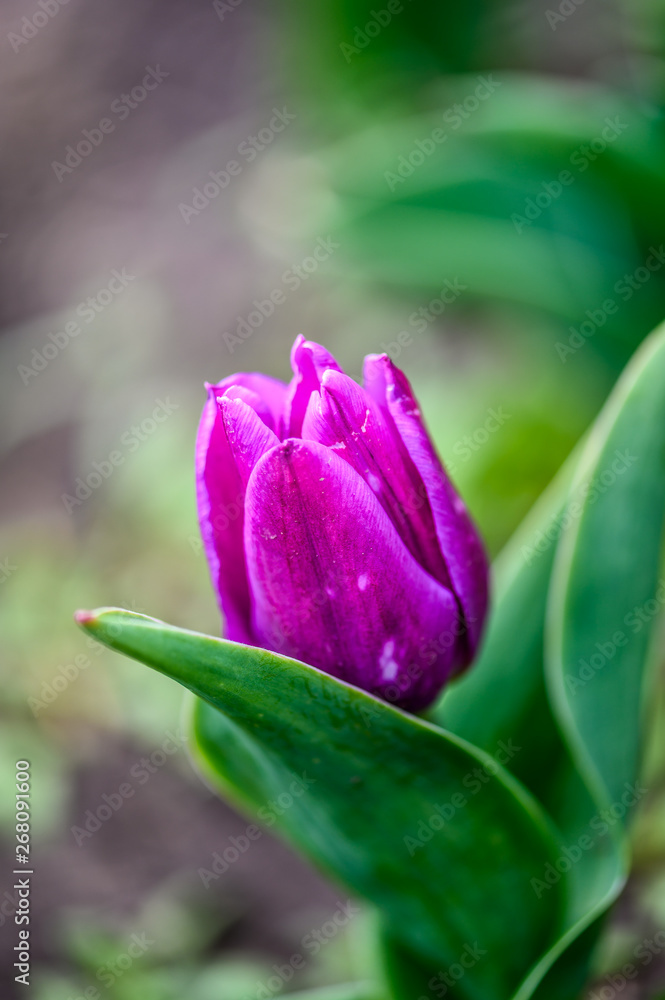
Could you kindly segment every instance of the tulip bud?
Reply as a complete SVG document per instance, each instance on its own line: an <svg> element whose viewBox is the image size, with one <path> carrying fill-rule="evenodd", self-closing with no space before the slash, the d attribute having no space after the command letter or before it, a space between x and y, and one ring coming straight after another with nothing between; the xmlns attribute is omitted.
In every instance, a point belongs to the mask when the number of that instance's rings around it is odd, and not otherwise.
<svg viewBox="0 0 665 1000"><path fill-rule="evenodd" d="M431 703L447 681L471 662L479 643L487 606L487 564L479 536L434 450L407 379L386 355L369 355L364 362L364 389L347 377L324 348L299 336L292 351L293 378L289 386L259 373L239 373L208 387L209 396L201 419L196 450L197 496L202 537L229 639L264 647L301 660L413 712Z"/></svg>

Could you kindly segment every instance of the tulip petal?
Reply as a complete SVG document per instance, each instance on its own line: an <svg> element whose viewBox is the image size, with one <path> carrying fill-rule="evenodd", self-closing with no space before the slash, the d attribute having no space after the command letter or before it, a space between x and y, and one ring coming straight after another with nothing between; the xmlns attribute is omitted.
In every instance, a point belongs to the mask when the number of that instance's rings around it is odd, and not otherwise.
<svg viewBox="0 0 665 1000"><path fill-rule="evenodd" d="M215 397L216 389L212 387L199 424L196 446L196 487L199 524L213 584L225 621L224 633L227 638L239 642L250 642L251 634L249 589L246 570L243 541L243 487Z"/></svg>
<svg viewBox="0 0 665 1000"><path fill-rule="evenodd" d="M249 373L243 372L231 375L215 385L206 383L206 388L214 390L216 396L229 395L243 399L251 405L271 429L276 431L280 425L288 388L286 384L278 380L260 373L253 372Z"/></svg>
<svg viewBox="0 0 665 1000"><path fill-rule="evenodd" d="M425 487L433 515L442 555L445 561L453 588L460 602L468 632L468 661L472 658L480 638L488 604L488 573L487 560L481 540L463 502L455 490L437 455L425 426L416 400L406 376L395 366L387 355L370 355L365 359L364 374L364 386L390 419L404 444Z"/></svg>
<svg viewBox="0 0 665 1000"><path fill-rule="evenodd" d="M228 443L233 456L242 486L244 490L254 467L262 455L271 448L279 445L279 438L263 421L258 411L242 398L232 395L225 395L217 398L218 407L223 421Z"/></svg>
<svg viewBox="0 0 665 1000"><path fill-rule="evenodd" d="M225 636L234 641L251 642L250 606L243 538L245 488L251 472L259 458L269 449L279 444L279 440L269 425L273 423L272 413L256 393L227 379L232 383L226 387L209 387L209 398L201 420L197 442L197 498L201 531L214 585L225 620Z"/></svg>
<svg viewBox="0 0 665 1000"><path fill-rule="evenodd" d="M291 354L291 362L294 375L288 387L282 426L282 437L299 437L311 394L319 391L322 377L328 369L342 371L336 361L325 348L314 342L306 340L299 334L294 343Z"/></svg>
<svg viewBox="0 0 665 1000"><path fill-rule="evenodd" d="M269 429L274 432L275 428L275 423L273 415L270 409L264 400L255 392L241 385L232 384L222 392L221 396L218 391L215 394L219 405L222 399L227 399L237 401L241 401L247 404L264 425Z"/></svg>
<svg viewBox="0 0 665 1000"><path fill-rule="evenodd" d="M431 510L422 483L420 493L413 486L419 480L404 446L372 397L346 374L328 369L322 379L321 392L312 394L303 425L302 437L330 447L362 476L386 511L409 550L419 563L441 583L450 586L450 579L442 556Z"/></svg>
<svg viewBox="0 0 665 1000"><path fill-rule="evenodd" d="M333 451L315 442L290 439L267 453L257 462L248 484L245 509L245 547L253 606L252 619L256 642L287 655L295 656L337 677L414 711L429 704L459 663L459 636L465 631L454 595L421 567L407 549L383 508L362 478Z"/></svg>

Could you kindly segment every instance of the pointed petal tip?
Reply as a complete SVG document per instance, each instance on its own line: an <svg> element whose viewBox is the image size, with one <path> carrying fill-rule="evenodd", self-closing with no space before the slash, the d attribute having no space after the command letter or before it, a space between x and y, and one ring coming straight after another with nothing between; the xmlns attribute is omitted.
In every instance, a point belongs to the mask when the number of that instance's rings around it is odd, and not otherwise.
<svg viewBox="0 0 665 1000"><path fill-rule="evenodd" d="M404 375L387 353L366 354L363 364L363 384L378 403L383 404L388 390L388 385L394 383L397 378Z"/></svg>
<svg viewBox="0 0 665 1000"><path fill-rule="evenodd" d="M297 358L301 347L305 341L305 337L302 333L298 333L293 343L290 354L290 360L292 369L295 375L298 370Z"/></svg>
<svg viewBox="0 0 665 1000"><path fill-rule="evenodd" d="M291 357L295 366L293 372L297 372L302 364L310 362L314 367L319 379L327 368L331 368L341 371L335 359L323 345L313 340L307 339L300 333L294 342Z"/></svg>
<svg viewBox="0 0 665 1000"><path fill-rule="evenodd" d="M226 412L228 408L233 408L233 405L241 402L236 398L232 398L225 395L218 390L211 395L214 400L219 411L222 415Z"/></svg>

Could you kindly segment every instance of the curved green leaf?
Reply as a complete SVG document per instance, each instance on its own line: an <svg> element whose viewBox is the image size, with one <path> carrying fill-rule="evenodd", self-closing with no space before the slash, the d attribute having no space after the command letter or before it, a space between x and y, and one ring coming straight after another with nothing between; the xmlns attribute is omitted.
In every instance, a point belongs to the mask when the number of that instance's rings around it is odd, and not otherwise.
<svg viewBox="0 0 665 1000"><path fill-rule="evenodd" d="M202 698L195 710L196 751L206 772L242 805L287 836L306 855L380 907L393 934L439 967L451 966L471 946L488 953L467 972L460 995L471 1000L503 1000L514 992L526 971L550 945L559 932L565 889L563 881L553 888L545 907L536 897L530 884L556 856L557 846L543 813L518 783L488 755L464 741L309 666L272 653L177 629L143 616L115 610L104 610L82 617L81 624L98 639L179 681ZM510 948L506 948L506 927L510 928Z"/></svg>
<svg viewBox="0 0 665 1000"><path fill-rule="evenodd" d="M570 931L549 956L563 955L565 940L574 941L578 933L593 934L594 923L618 895L628 873L629 863L625 826L633 806L646 791L636 784L642 740L645 668L653 624L661 603L656 598L665 512L665 327L661 327L644 343L624 373L592 430L582 455L568 501L571 525L559 542L549 593L545 648L546 677L552 705L576 768L593 798L594 811L574 810L565 845L568 858L581 854L571 870Z"/></svg>
<svg viewBox="0 0 665 1000"><path fill-rule="evenodd" d="M581 976L602 914L618 894L627 873L627 847L618 820L629 816L621 800L635 778L639 753L643 676L656 590L665 495L665 330L655 332L635 357L595 425L580 457L573 459L501 556L497 578L497 595L484 648L472 672L448 692L436 710L436 719L483 748L511 737L527 751L510 766L546 806L562 832L559 868L568 867L570 856L577 858L567 876L570 884L567 933L533 971L517 996L550 1000L571 994L565 978L578 967ZM551 711L544 681L543 644L549 602L547 679L555 712ZM626 450L623 472L603 476ZM612 642L618 630L628 632L633 622L631 641ZM596 652L598 671L582 669ZM616 810L607 823L602 810L614 804ZM549 888L540 893L546 903Z"/></svg>
<svg viewBox="0 0 665 1000"><path fill-rule="evenodd" d="M663 603L656 600L665 510L665 326L647 340L625 372L595 426L581 460L569 506L582 509L559 546L551 588L547 643L549 684L555 711L597 802L619 806L637 777L641 739L644 670L653 623ZM631 812L625 808L619 821Z"/></svg>

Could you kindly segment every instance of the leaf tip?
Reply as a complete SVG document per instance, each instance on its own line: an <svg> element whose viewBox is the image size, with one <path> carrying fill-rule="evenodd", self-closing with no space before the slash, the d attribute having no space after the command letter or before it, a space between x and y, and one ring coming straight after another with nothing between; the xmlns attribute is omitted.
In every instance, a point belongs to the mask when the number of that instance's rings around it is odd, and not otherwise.
<svg viewBox="0 0 665 1000"><path fill-rule="evenodd" d="M76 624L82 627L85 627L91 624L95 620L96 616L95 612L89 610L79 609L74 614L74 620Z"/></svg>

